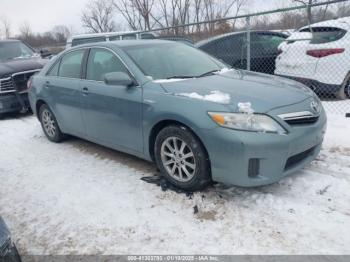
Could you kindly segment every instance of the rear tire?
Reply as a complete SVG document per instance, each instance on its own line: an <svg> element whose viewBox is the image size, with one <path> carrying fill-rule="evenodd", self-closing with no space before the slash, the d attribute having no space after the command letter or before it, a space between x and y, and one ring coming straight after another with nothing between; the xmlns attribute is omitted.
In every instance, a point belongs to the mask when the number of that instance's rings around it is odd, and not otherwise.
<svg viewBox="0 0 350 262"><path fill-rule="evenodd" d="M345 79L343 84L341 88L336 94L336 98L340 100L350 99L350 73Z"/></svg>
<svg viewBox="0 0 350 262"><path fill-rule="evenodd" d="M47 138L52 142L58 143L62 141L66 138L66 135L62 133L59 127L56 119L53 113L49 107L45 104L44 104L40 107L39 112L39 118L44 132Z"/></svg>
<svg viewBox="0 0 350 262"><path fill-rule="evenodd" d="M201 190L208 186L211 182L211 174L209 160L205 149L202 144L194 134L185 127L177 125L173 125L163 128L156 137L155 148L155 157L157 165L162 174L168 182L177 187L187 191L194 191Z"/></svg>

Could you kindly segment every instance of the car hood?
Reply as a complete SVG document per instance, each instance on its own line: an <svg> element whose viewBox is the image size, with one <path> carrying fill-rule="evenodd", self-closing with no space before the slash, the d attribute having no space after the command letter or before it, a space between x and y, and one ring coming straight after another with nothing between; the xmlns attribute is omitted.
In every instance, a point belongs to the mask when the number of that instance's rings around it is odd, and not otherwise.
<svg viewBox="0 0 350 262"><path fill-rule="evenodd" d="M4 61L0 61L0 78L8 76L15 73L20 72L34 70L41 69L46 64L48 60L46 59L42 59L38 57L34 57L36 58L18 59Z"/></svg>
<svg viewBox="0 0 350 262"><path fill-rule="evenodd" d="M275 76L240 70L231 70L228 72L207 77L188 79L180 81L159 81L167 93L175 95L204 100L208 102L213 102L229 106L231 110L238 111L238 103L251 103L253 109L257 112L264 113L276 108L298 103L307 99L313 96L313 92L305 86L295 81Z"/></svg>

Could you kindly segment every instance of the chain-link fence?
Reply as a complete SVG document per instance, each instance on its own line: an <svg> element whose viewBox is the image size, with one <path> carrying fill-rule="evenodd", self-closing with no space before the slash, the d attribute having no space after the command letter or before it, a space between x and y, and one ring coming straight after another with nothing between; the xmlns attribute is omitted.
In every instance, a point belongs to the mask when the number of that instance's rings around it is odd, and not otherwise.
<svg viewBox="0 0 350 262"><path fill-rule="evenodd" d="M147 31L159 38L181 41L187 44L192 45L216 57L232 67L285 77L301 82L313 90L321 99L328 113L333 113L345 115L350 112L350 1L338 0L277 10L189 24Z"/></svg>

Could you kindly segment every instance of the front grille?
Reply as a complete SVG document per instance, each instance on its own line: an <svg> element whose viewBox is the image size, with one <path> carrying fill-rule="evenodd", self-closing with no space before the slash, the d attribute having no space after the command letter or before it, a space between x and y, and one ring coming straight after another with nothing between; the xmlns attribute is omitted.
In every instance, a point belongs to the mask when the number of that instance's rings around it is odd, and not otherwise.
<svg viewBox="0 0 350 262"><path fill-rule="evenodd" d="M10 77L6 78L0 79L0 92L9 92L14 91L14 87L12 77Z"/></svg>
<svg viewBox="0 0 350 262"><path fill-rule="evenodd" d="M297 112L282 114L278 116L290 125L308 125L313 124L317 122L319 118L319 114L315 114L310 112L311 111L304 111L300 112Z"/></svg>
<svg viewBox="0 0 350 262"><path fill-rule="evenodd" d="M30 70L32 71L20 72L16 73L11 76L3 77L5 78L0 79L0 93L7 93L16 91L21 92L25 91L27 88L27 83L31 76L32 76L40 70Z"/></svg>
<svg viewBox="0 0 350 262"><path fill-rule="evenodd" d="M319 116L312 116L314 117L309 117L294 119L284 120L290 125L301 125L312 124L317 122L319 118Z"/></svg>
<svg viewBox="0 0 350 262"><path fill-rule="evenodd" d="M291 169L292 168L303 161L304 160L314 153L315 147L312 148L307 150L301 153L297 154L293 156L288 159L285 166L285 170Z"/></svg>
<svg viewBox="0 0 350 262"><path fill-rule="evenodd" d="M31 72L17 73L12 76L15 88L18 92L21 92L26 90L27 88L27 83L31 76L35 74L36 72L37 71L33 71Z"/></svg>

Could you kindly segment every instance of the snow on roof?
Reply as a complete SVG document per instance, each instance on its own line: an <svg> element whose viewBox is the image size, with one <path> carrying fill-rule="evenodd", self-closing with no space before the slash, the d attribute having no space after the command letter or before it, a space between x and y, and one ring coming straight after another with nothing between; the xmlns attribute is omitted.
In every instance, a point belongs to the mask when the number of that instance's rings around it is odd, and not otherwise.
<svg viewBox="0 0 350 262"><path fill-rule="evenodd" d="M311 27L338 27L342 29L350 29L350 17L344 17L342 18L335 19L331 20L328 20L312 24L311 23ZM300 29L301 30L308 28L310 26L305 26Z"/></svg>

